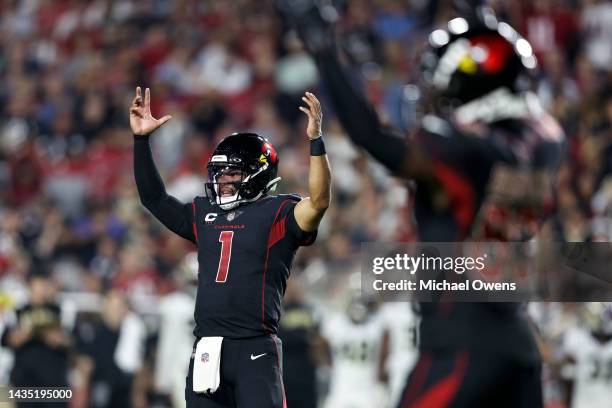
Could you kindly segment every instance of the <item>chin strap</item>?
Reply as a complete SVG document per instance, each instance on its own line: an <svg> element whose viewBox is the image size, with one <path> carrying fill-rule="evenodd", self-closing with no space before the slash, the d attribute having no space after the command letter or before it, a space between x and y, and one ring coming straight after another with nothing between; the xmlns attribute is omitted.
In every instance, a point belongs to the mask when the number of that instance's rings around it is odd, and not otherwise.
<svg viewBox="0 0 612 408"><path fill-rule="evenodd" d="M282 177L277 177L267 183L265 190L265 192L274 192L276 189L278 182L280 182L281 178Z"/></svg>
<svg viewBox="0 0 612 408"><path fill-rule="evenodd" d="M220 196L217 191L216 196L216 200L215 200L220 207L225 210L229 210L236 207L240 202L239 194L237 193L229 197L224 197ZM224 202L227 201L229 202Z"/></svg>
<svg viewBox="0 0 612 408"><path fill-rule="evenodd" d="M220 208L227 211L237 207L238 206L243 202L240 200L229 203L223 204L219 204Z"/></svg>

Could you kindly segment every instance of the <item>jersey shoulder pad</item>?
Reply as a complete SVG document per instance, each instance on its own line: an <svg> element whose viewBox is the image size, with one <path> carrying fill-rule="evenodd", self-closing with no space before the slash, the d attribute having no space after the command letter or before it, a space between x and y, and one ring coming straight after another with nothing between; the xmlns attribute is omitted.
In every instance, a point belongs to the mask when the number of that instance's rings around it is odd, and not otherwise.
<svg viewBox="0 0 612 408"><path fill-rule="evenodd" d="M212 204L210 202L209 198L205 196L195 196L192 202L200 207L204 208L208 208L212 207Z"/></svg>
<svg viewBox="0 0 612 408"><path fill-rule="evenodd" d="M292 194L279 194L276 196L275 196L277 199L282 201L288 199L297 202L301 201L304 198L298 194L294 193L290 193Z"/></svg>

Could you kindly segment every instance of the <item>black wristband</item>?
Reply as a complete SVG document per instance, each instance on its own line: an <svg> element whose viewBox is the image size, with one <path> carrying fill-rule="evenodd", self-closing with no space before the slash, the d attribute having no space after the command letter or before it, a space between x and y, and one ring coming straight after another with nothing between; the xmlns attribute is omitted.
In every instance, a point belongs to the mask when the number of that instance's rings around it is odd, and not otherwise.
<svg viewBox="0 0 612 408"><path fill-rule="evenodd" d="M310 140L310 155L313 156L321 156L326 154L325 146L322 137L318 137L318 138Z"/></svg>

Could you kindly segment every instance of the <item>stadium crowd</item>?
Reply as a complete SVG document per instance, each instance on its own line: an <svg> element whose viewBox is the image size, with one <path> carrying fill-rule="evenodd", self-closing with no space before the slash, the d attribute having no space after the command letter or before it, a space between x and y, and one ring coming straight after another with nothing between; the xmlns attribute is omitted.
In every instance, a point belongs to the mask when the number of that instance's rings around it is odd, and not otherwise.
<svg viewBox="0 0 612 408"><path fill-rule="evenodd" d="M301 94L307 89L319 94L324 110L324 133L333 171L333 200L314 246L300 250L293 271L306 301L323 310L339 309L345 296L339 291L348 274L355 271L361 242L417 239L407 214L412 211L410 196L386 172L348 142L328 105L314 64L294 34L288 31L268 1L248 0L25 0L0 2L0 317L4 326L13 310L31 301L28 294L39 279L50 279L63 305L61 321L75 333L71 339L53 339L91 358L73 360L72 386L78 387L104 348L105 327L115 327L128 317L137 320L130 328L147 339L155 339L158 299L190 285L174 273L193 246L157 224L138 201L132 167L132 139L128 123L128 107L136 85L151 87L154 115L173 114L173 119L152 137L156 160L170 193L185 202L202 193L211 148L224 136L238 130L252 130L267 137L279 150L282 192L307 192L308 149L305 119L298 109ZM543 239L573 241L612 241L612 2L593 0L493 1L490 5L530 41L540 61L538 93L545 107L561 122L568 136L567 153L560 170L557 213L542 230ZM409 132L419 114L418 56L432 28L452 16L451 2L416 0L338 0L344 16L339 27L339 41L365 92L386 121ZM99 376L114 376L117 369L142 392L130 403L149 407L153 380L142 374L141 363L127 359L121 367L109 367ZM0 384L6 383L14 358L7 348L0 349ZM83 329L79 322L82 314L103 313L102 323ZM558 305L560 315L575 316L572 305ZM552 348L563 332L558 327L549 337Z"/></svg>

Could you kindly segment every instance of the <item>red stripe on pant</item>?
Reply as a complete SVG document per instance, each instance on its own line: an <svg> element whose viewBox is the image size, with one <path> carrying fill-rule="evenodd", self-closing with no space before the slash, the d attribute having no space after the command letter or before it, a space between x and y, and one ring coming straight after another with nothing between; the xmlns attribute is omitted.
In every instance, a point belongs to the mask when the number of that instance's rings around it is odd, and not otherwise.
<svg viewBox="0 0 612 408"><path fill-rule="evenodd" d="M452 403L463 380L468 366L468 351L458 352L455 361L454 368L450 375L440 380L435 384L431 386L415 400L407 398L403 400L402 408L446 408ZM410 396L407 392L406 397Z"/></svg>

